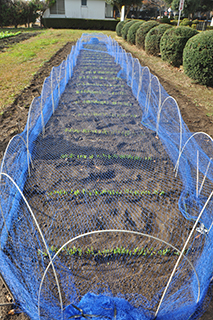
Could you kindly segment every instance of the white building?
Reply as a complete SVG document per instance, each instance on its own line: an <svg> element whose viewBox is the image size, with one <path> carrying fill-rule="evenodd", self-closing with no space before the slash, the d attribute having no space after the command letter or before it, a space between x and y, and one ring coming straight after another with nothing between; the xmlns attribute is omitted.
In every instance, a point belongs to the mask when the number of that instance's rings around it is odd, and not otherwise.
<svg viewBox="0 0 213 320"><path fill-rule="evenodd" d="M90 19L108 19L113 18L113 6L106 3L105 0L56 0L56 2L51 8L46 10L43 16L43 18L69 18Z"/></svg>

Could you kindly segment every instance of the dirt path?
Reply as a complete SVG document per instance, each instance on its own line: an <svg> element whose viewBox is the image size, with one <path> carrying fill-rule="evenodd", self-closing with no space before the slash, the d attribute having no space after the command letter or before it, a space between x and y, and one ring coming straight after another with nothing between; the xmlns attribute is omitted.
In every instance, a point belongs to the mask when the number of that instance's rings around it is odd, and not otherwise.
<svg viewBox="0 0 213 320"><path fill-rule="evenodd" d="M64 60L71 49L72 43L67 43L64 47L55 54L37 73L32 81L31 85L27 88L18 96L13 104L4 111L3 115L0 116L0 130L1 134L0 141L0 152L4 152L7 144L11 137L20 132L22 132L26 123L28 110L30 104L33 98L40 95L43 82L50 72L52 67L60 64ZM181 96L177 89L173 87L163 79L161 75L158 75L161 83L170 95L172 95L178 102L184 120L191 131L204 131L212 135L212 124L200 108L198 108L190 101L183 96ZM0 307L0 319L7 320L5 319L24 320L28 319L23 313L12 315L7 314L11 309L11 307ZM0 303L6 303L11 301L11 298L3 283L0 283ZM199 320L212 320L213 308L213 303L211 303L207 312ZM0 155L0 160L2 156ZM211 289L209 291L210 294Z"/></svg>

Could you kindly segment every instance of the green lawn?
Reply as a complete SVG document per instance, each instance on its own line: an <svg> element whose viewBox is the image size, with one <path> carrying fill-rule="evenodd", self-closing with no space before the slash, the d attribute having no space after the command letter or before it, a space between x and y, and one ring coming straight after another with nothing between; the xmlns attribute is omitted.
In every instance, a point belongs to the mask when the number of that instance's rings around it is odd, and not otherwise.
<svg viewBox="0 0 213 320"><path fill-rule="evenodd" d="M54 29L21 29L23 32L34 31L38 32L38 35L29 39L14 45L2 52L0 52L0 112L14 101L14 97L22 91L25 87L29 85L34 75L43 64L47 61L62 47L69 41L77 41L77 39L81 37L82 33L93 31L61 29L58 30ZM115 32L110 31L106 31L105 34L111 35L111 37L115 37ZM9 29L0 29L1 32ZM15 32L15 29L10 29L11 32ZM20 29L16 29L16 31Z"/></svg>

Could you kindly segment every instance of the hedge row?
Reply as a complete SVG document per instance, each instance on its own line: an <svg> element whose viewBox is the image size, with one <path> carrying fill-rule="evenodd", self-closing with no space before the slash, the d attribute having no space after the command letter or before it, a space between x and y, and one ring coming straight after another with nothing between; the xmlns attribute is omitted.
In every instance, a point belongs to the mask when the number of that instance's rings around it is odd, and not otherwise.
<svg viewBox="0 0 213 320"><path fill-rule="evenodd" d="M124 20L126 21L121 21L116 25L116 29L115 30L118 36L122 36L121 32L123 27L125 27L123 26L131 20Z"/></svg>
<svg viewBox="0 0 213 320"><path fill-rule="evenodd" d="M42 19L42 23L46 28L73 29L78 29L89 30L87 29L94 30L115 30L117 24L118 24L119 20L104 20L84 19L63 18L44 18Z"/></svg>
<svg viewBox="0 0 213 320"><path fill-rule="evenodd" d="M145 50L148 54L157 55L161 54L161 58L174 66L178 67L183 63L184 71L188 76L202 84L213 86L213 30L200 33L193 26L196 26L198 21L192 21L192 26L192 28L189 28L189 20L185 18L182 22L182 26L174 27L168 24L160 24L155 21L150 21L146 22L142 21L136 21L120 22L117 26L119 33L116 28L117 35L122 34L123 38L127 40L131 45L136 43L136 46Z"/></svg>
<svg viewBox="0 0 213 320"><path fill-rule="evenodd" d="M147 21L140 26L136 32L136 46L139 48L143 48L141 49L145 50L145 39L148 32L154 27L158 25L159 25L159 23L155 21Z"/></svg>
<svg viewBox="0 0 213 320"><path fill-rule="evenodd" d="M121 31L121 34L124 40L127 40L127 35L129 30L131 26L135 24L137 21L138 20L132 20L128 22L123 26L123 27Z"/></svg>
<svg viewBox="0 0 213 320"><path fill-rule="evenodd" d="M137 22L131 26L130 26L127 36L127 42L128 42L133 45L135 44L135 40L137 29L146 21L140 20L142 21Z"/></svg>
<svg viewBox="0 0 213 320"><path fill-rule="evenodd" d="M205 85L213 86L213 31L204 31L189 39L183 51L183 65L185 73L191 78Z"/></svg>
<svg viewBox="0 0 213 320"><path fill-rule="evenodd" d="M145 40L145 51L149 54L157 56L160 54L160 42L161 38L166 30L172 28L172 26L168 24L161 24L151 29L147 34Z"/></svg>
<svg viewBox="0 0 213 320"><path fill-rule="evenodd" d="M179 67L183 62L183 50L188 40L192 37L198 33L198 31L197 30L182 26L180 26L180 27L168 29L163 35L160 42L160 51L162 60L166 61L173 65L174 66Z"/></svg>

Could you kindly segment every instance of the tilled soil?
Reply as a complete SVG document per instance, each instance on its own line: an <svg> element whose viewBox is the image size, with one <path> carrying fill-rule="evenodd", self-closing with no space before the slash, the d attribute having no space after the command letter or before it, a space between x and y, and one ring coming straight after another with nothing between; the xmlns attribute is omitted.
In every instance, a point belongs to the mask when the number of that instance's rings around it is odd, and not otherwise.
<svg viewBox="0 0 213 320"><path fill-rule="evenodd" d="M6 110L0 119L0 127L3 133L1 139L3 139L1 146L1 152L5 149L7 143L12 136L22 131L26 123L28 108L24 107L27 105L29 106L31 101L34 96L39 96L40 94L44 78L49 75L52 67L59 64L63 60L65 59L71 48L72 43L67 43L67 45L53 56L39 71L28 88L23 91L21 95L17 97L13 105ZM149 178L147 181L147 186L145 181L141 182L141 172L138 171L135 177L131 177L128 173L128 161L124 161L121 165L123 167L119 169L119 165L112 165L109 160L106 160L101 159L96 162L89 160L87 165L90 172L89 179L82 176L82 189L84 186L85 182L88 182L88 186L98 180L102 180L103 189L106 187L106 183L117 176L123 182L125 179L129 181L138 184L138 188L149 186ZM162 83L167 91L176 98L174 94L176 92L178 95L177 99L184 119L190 129L194 131L205 131L210 134L212 127L206 116L203 121L204 115L202 112L199 113L195 106L190 101L186 101L183 96L181 98L174 88L170 87L168 83ZM82 120L77 109L73 111L78 118L77 125L79 132L67 132L67 136L70 136L73 140L78 142L76 146L76 154L79 153L77 149L79 147L81 151L85 150L85 142L88 148L89 139L91 139L91 144L93 138L88 135L85 141L82 132L85 128L85 124ZM75 171L79 173L82 165L82 160L64 158L66 159L59 159L57 163L54 160L54 166L51 159L47 159L47 166L59 168L61 176L66 177L66 167L64 165L68 160L70 165L75 166ZM119 214L124 217L118 221L123 221L123 223L131 226L134 222L128 212L128 205L119 211L117 207L110 203L111 210L111 214L109 210L109 216L114 214L115 216ZM1 308L0 319L16 319L23 320L28 318L23 314L19 314L12 316L7 314L11 307ZM54 122L58 122L57 117L59 117L58 113L64 108L64 103L69 97L65 92L63 104L58 108L54 117L47 127L47 140L48 138L48 132L52 133ZM8 302L9 298L8 293L4 285L2 285L2 290L0 294L0 302ZM64 185L61 177L57 177L58 180L52 182L57 185L57 189L60 189L61 185L66 188L66 180ZM212 319L211 312L212 308L211 304L208 312L199 319L208 320ZM105 125L93 117L88 121L97 122L97 129L101 129L101 127ZM163 197L163 201L156 195L156 206L162 201L172 208L172 204L170 205ZM64 123L63 128L67 128L68 130L74 126L74 124L65 119L68 123ZM108 148L112 150L112 146L113 140L106 138L105 145L105 149L108 142ZM136 131L137 117L135 123L126 124L130 127L131 131ZM122 134L117 144L119 150L119 145L122 149L124 145ZM145 165L143 170L152 170L157 166L155 162L154 167ZM35 192L31 197L31 202L38 200L38 196ZM170 166L168 159L164 159L165 164L169 167L164 171L168 173ZM155 141L155 136L151 137L150 133L146 129L143 133L145 134ZM114 130L119 130L116 121L113 121L112 125ZM42 147L42 140L37 142L43 150L45 158L45 145ZM103 146L100 145L102 139L100 139L98 143L97 150L103 150ZM156 223L155 227L159 229L159 235L162 227L160 223ZM67 201L73 201L73 206L76 201L75 199L66 199L64 201L65 207ZM101 216L97 223L99 223L99 228L104 222ZM39 162L42 167L42 154L38 161L37 168L39 168ZM140 199L134 205L140 208L140 201L145 201ZM146 226L138 226L139 229L147 227L150 228L148 221ZM99 200L99 201L111 203L110 196L108 200ZM138 266L136 265L132 267L131 266L133 274ZM102 206L93 199L93 206L95 202L97 207ZM40 198L41 208L45 205ZM94 113L93 108L86 113ZM76 207L81 206L81 198ZM153 151L152 159L155 159L154 148ZM100 170L106 173L104 175L100 175ZM94 172L94 166L98 167L95 174ZM30 186L25 186L29 188L27 192L30 194ZM59 148L61 141L56 142ZM103 273L103 269L100 265L100 272ZM76 97L72 95L72 99L76 101ZM47 186L43 185L43 189L46 190ZM89 122L86 125L87 129L90 125ZM178 190L174 190L177 194L178 199ZM129 199L126 199L125 203L128 203ZM105 204L106 210L109 205ZM85 269L84 273L89 272ZM119 263L118 261L116 267L118 267ZM36 175L36 171L32 174ZM103 177L107 175L107 179ZM56 132L56 135L61 132ZM106 268L106 263L103 267ZM74 181L75 176L72 177ZM171 189L168 185L169 191Z"/></svg>

